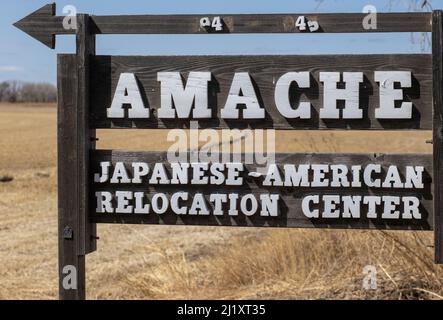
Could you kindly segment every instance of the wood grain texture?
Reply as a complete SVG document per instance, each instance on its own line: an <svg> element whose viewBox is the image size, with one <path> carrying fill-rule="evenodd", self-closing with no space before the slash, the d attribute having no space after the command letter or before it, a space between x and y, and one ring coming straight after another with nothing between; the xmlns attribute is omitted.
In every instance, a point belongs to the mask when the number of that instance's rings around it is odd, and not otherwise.
<svg viewBox="0 0 443 320"><path fill-rule="evenodd" d="M443 22L442 11L438 10L433 12L433 22L432 43L434 80L433 85L434 102L433 145L433 157L434 170L433 175L435 183L434 208L434 221L435 263L443 263L443 215L442 213L443 189L443 104Z"/></svg>
<svg viewBox="0 0 443 320"><path fill-rule="evenodd" d="M92 60L91 73L91 84L94 89L94 93L91 98L91 128L160 128L189 127L189 120L166 120L156 118L156 111L160 106L160 84L157 80L157 72L164 71L180 72L185 79L190 71L211 71L213 78L209 85L209 104L213 111L213 118L198 121L201 128L241 128L314 129L432 129L432 71L431 54L400 55L352 55L274 56L168 56L97 56ZM363 110L363 119L319 119L319 110L323 105L323 85L319 80L319 71L354 72L364 72L364 82L360 84L360 106ZM374 119L375 108L379 106L379 84L374 81L374 71L412 71L412 88L403 88L404 100L413 102L413 119L390 120ZM249 72L254 84L261 106L266 109L266 118L258 120L230 120L220 119L220 110L225 104L234 72ZM106 109L110 107L120 74L124 72L134 73L137 77L142 95L146 97L145 105L155 111L150 119L107 119ZM311 89L301 89L294 85L291 89L291 102L295 105L300 101L310 101L312 105L312 119L285 119L276 108L274 97L275 83L280 76L289 71L311 71Z"/></svg>
<svg viewBox="0 0 443 320"><path fill-rule="evenodd" d="M220 33L297 33L310 31L300 31L295 26L296 17L303 16L308 20L314 20L318 21L320 28L316 33L340 33L373 32L431 32L431 15L427 13L377 13L377 29L364 29L362 23L366 14L360 13L290 13L286 14L209 14L173 15L97 16L93 18L96 26L96 32L102 34L205 34L209 32L217 35L217 32L200 27L200 18L209 17L212 22L213 17L219 16L226 27Z"/></svg>
<svg viewBox="0 0 443 320"><path fill-rule="evenodd" d="M13 25L50 48L54 50L56 39L55 34L74 34L76 30L66 30L63 26L62 22L64 17L55 17L56 8L55 3L51 4L48 4L33 12L19 21L18 21Z"/></svg>
<svg viewBox="0 0 443 320"><path fill-rule="evenodd" d="M377 13L377 28L365 29L362 24L367 14L361 13L296 13L274 14L196 14L174 15L130 15L96 16L91 17L94 27L92 31L95 34L197 34L254 33L297 33L310 31L301 31L294 26L298 16L304 16L306 20L319 22L319 29L315 33L351 33L374 32L431 32L431 13L421 12L412 13ZM55 16L57 6L53 3L44 6L13 24L20 29L52 49L55 49L55 34L75 34L75 30L63 28L64 16ZM216 16L220 17L223 23L223 28L218 31L200 26L200 18L207 17L212 20Z"/></svg>
<svg viewBox="0 0 443 320"><path fill-rule="evenodd" d="M95 55L95 36L91 31L91 21L88 15L77 15L77 22L78 32L76 37L78 85L77 129L75 133L77 137L76 147L78 151L78 160L77 164L78 168L79 202L80 235L79 254L86 254L96 250L96 228L95 224L89 223L88 214L88 199L89 155L90 150L95 149L95 130L89 127L89 123L90 81L90 64L91 56Z"/></svg>
<svg viewBox="0 0 443 320"><path fill-rule="evenodd" d="M90 32L89 15L77 15L78 29L76 38L77 50L76 55L59 55L58 60L58 168L59 230L59 297L64 300L79 299L85 299L85 255L96 250L96 225L90 222L89 216L89 183L88 185L90 150L95 149L95 130L90 130L88 122L90 94L89 71L90 56L95 54L95 36ZM62 273L65 266L75 266L77 289L65 288L62 281L67 275ZM66 230L70 230L72 236L66 237Z"/></svg>
<svg viewBox="0 0 443 320"><path fill-rule="evenodd" d="M57 139L58 159L58 217L59 261L59 295L60 299L84 299L85 295L85 262L84 255L79 255L80 247L82 240L80 233L79 204L79 191L78 178L79 174L77 140L77 129L78 83L77 61L75 55L58 55L58 111L57 115L58 129ZM77 273L78 290L65 290L62 284L63 279L66 274L63 274L63 268L68 265L76 267ZM72 230L72 237L64 237L65 230Z"/></svg>
<svg viewBox="0 0 443 320"><path fill-rule="evenodd" d="M245 182L243 186L184 185L178 186L170 185L156 186L145 184L113 184L107 183L101 184L92 182L90 195L95 202L94 191L140 191L148 193L148 197L159 192L169 194L180 191L188 191L191 196L197 192L207 195L211 193L228 193L232 192L242 194L250 193L257 194L269 193L280 194L280 217L240 216L236 217L222 216L178 216L169 211L161 216L152 213L148 214L121 214L97 213L92 216L92 221L99 223L165 224L170 225L201 225L224 226L277 227L339 228L378 229L431 230L433 225L432 192L432 155L405 155L383 154L276 154L276 164L328 164L365 165L371 163L380 164L385 172L388 166L392 164L399 166L400 174L404 177L405 165L423 165L425 169L424 179L425 189L408 189L355 188L301 188L279 187L263 187L259 179L263 178L245 177ZM417 196L421 201L422 220L403 220L369 219L364 216L364 208L360 219L309 219L304 216L301 210L301 202L303 197L310 194L328 195L384 195ZM117 162L124 162L127 169L131 172L131 162L141 162L151 163L164 162L166 167L169 171L166 154L159 152L132 152L105 150L96 150L91 155L91 172L99 172L99 161L110 161L113 165ZM246 164L245 176L248 172L255 171L257 166ZM96 209L91 207L91 211Z"/></svg>

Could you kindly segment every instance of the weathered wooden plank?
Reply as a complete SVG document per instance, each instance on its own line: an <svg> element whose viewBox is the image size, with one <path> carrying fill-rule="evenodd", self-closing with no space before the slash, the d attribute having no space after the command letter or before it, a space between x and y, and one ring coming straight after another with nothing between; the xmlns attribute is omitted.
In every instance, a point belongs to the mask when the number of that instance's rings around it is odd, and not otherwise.
<svg viewBox="0 0 443 320"><path fill-rule="evenodd" d="M296 25L297 18L301 16L305 17L306 21L316 21L319 27L313 33L351 33L374 32L431 32L431 13L421 12L412 13L377 13L377 25L367 29L363 28L363 22L367 14L361 13L295 13L273 14L197 14L175 15L126 15L104 16L91 16L94 26L93 33L100 34L196 34L253 33L301 33L310 32L308 27L304 30L300 30ZM54 2L44 6L14 24L15 26L49 47L55 49L55 34L74 34L75 30L63 27L64 16L55 16L56 6ZM207 18L211 25L214 17L219 17L223 26L218 29L202 26L200 22L202 18Z"/></svg>
<svg viewBox="0 0 443 320"><path fill-rule="evenodd" d="M258 169L256 164L245 164L246 170L243 174L244 184L239 186L188 185L152 185L144 181L140 184L125 184L93 183L91 187L91 204L96 202L94 191L120 191L145 192L148 198L161 192L169 196L175 192L186 191L191 195L189 201L183 201L183 205L189 205L193 194L202 193L207 199L210 193L237 193L241 196L250 193L259 198L259 194L280 194L279 217L264 217L256 215L249 217L240 214L236 217L227 215L217 216L211 214L207 216L176 215L170 209L165 213L160 215L153 213L146 214L96 213L92 215L92 221L99 223L125 223L148 224L187 225L240 226L273 227L290 227L388 229L423 230L431 230L433 225L432 190L432 156L408 154L404 155L382 154L276 154L275 162L281 167L285 164L344 164L349 166L354 165L380 164L384 173L390 165L397 165L401 175L405 177L405 166L418 165L424 166L423 182L425 187L421 189L405 189L354 187L268 187L263 186L260 178L247 176L247 172L254 172ZM421 219L406 220L370 219L364 216L366 208L362 208L362 216L357 219L309 219L302 212L301 207L302 199L308 195L338 195L415 196L420 199ZM110 161L113 166L118 162L123 162L131 175L131 162L144 162L151 164L163 162L170 175L171 171L166 153L152 152L132 152L105 150L96 150L91 155L91 172L100 172L99 165L101 161ZM380 214L381 206L376 213ZM351 179L351 171L347 176ZM329 173L325 177L330 178ZM95 206L90 209L95 210Z"/></svg>
<svg viewBox="0 0 443 320"><path fill-rule="evenodd" d="M107 34L181 34L218 33L201 27L200 18L207 17L211 20L217 16L221 18L225 26L220 33L297 33L310 31L300 31L295 25L297 17L302 16L311 21L317 21L320 27L318 33L345 33L368 32L431 32L431 15L427 13L377 13L377 29L363 29L363 20L367 14L361 13L289 13L287 14L210 14L174 15L100 16L93 17L97 29L96 33Z"/></svg>
<svg viewBox="0 0 443 320"><path fill-rule="evenodd" d="M86 254L96 250L96 225L89 222L88 215L88 202L89 186L88 182L89 174L89 151L95 149L95 129L89 128L89 120L90 82L90 64L91 56L95 55L95 36L91 31L91 22L89 16L81 14L77 16L77 26L78 30L76 39L77 55L78 89L77 128L75 133L77 136L77 142L76 147L78 151L78 158L77 167L78 165L79 203L80 235L78 240L80 241L78 254Z"/></svg>
<svg viewBox="0 0 443 320"><path fill-rule="evenodd" d="M91 127L98 128L160 128L189 127L189 120L171 120L159 119L155 110L160 107L160 84L157 80L157 72L168 71L180 72L185 79L190 71L211 71L213 78L209 85L209 104L213 111L213 119L199 119L199 127L218 128L246 127L259 128L295 129L432 129L432 71L431 56L424 54L413 55L358 55L268 56L137 56L133 57L117 56L97 56L92 60L91 83L94 89L94 94L91 98ZM323 84L319 79L319 71L352 72L358 71L364 73L364 82L360 84L360 106L363 110L363 119L319 119L319 110L323 105ZM404 100L413 102L412 119L375 119L375 110L379 105L379 83L374 81L374 71L412 71L412 88L403 88ZM259 101L266 110L266 118L257 120L228 120L220 118L220 109L224 106L235 72L248 72L253 80ZM154 110L150 119L108 119L105 110L110 107L120 74L128 72L136 75L141 92L146 98L146 106ZM275 83L285 72L309 71L311 75L311 87L304 89L293 86L290 93L293 103L304 101L312 102L312 119L286 119L276 108L274 95Z"/></svg>
<svg viewBox="0 0 443 320"><path fill-rule="evenodd" d="M59 290L60 299L85 299L85 255L96 250L96 225L90 222L88 217L89 203L89 151L95 147L95 130L89 129L89 65L90 55L95 54L95 36L90 33L89 16L85 15L77 15L77 55L61 55L58 59L59 116L58 121L58 126L59 204L59 267L60 271ZM71 276L76 276L72 280L71 285L75 280L75 285L66 286L66 268L72 272Z"/></svg>
<svg viewBox="0 0 443 320"><path fill-rule="evenodd" d="M55 49L56 34L71 34L75 32L74 30L68 30L64 28L62 22L64 17L54 17L56 9L55 3L51 4L48 4L33 12L13 25L31 36L50 48Z"/></svg>
<svg viewBox="0 0 443 320"><path fill-rule="evenodd" d="M433 75L434 79L433 86L434 101L433 102L434 107L433 130L433 160L434 168L433 175L435 184L434 205L435 258L435 263L443 263L443 215L442 213L443 189L443 106L443 24L442 11L438 10L433 12L432 50L433 52Z"/></svg>
<svg viewBox="0 0 443 320"><path fill-rule="evenodd" d="M85 262L84 255L78 255L81 243L79 211L79 188L78 184L79 168L78 163L77 134L78 78L76 55L58 55L58 62L58 137L58 204L59 270L59 295L61 299L85 299ZM67 288L62 284L66 276L72 276L71 286ZM72 281L76 281L76 289Z"/></svg>

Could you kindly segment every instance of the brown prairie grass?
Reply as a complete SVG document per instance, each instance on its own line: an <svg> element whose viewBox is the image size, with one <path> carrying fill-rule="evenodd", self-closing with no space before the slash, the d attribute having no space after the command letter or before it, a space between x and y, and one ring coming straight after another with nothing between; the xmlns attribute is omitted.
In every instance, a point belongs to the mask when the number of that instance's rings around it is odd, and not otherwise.
<svg viewBox="0 0 443 320"><path fill-rule="evenodd" d="M231 298L278 299L443 299L443 268L433 264L433 232L421 232L306 229L264 229L197 227L109 225L98 225L99 239L97 251L87 256L87 297L91 299L168 299L175 298L204 299L208 298L223 299ZM56 132L56 115L54 106L0 105L0 176L13 178L0 183L0 299L32 299L57 298ZM431 137L430 132L407 133L403 132L328 132L301 131L277 133L277 151L296 152L404 152L430 153L432 147L424 142ZM127 130L123 131L99 131L99 148L114 148L140 150L161 150L166 148L166 131ZM377 290L363 289L363 267L373 265L377 272Z"/></svg>
<svg viewBox="0 0 443 320"><path fill-rule="evenodd" d="M163 262L161 268L151 267L127 278L127 283L137 292L146 297L154 298L181 298L194 299L217 298L237 299L241 298L264 299L357 299L442 299L442 269L432 263L431 238L422 233L357 231L315 230L270 230L258 239L239 239L234 243L216 250L212 254L190 262L184 254L178 254L174 259L165 253L163 248L156 248ZM363 268L367 265L373 265L377 271L377 290L366 290L363 286Z"/></svg>

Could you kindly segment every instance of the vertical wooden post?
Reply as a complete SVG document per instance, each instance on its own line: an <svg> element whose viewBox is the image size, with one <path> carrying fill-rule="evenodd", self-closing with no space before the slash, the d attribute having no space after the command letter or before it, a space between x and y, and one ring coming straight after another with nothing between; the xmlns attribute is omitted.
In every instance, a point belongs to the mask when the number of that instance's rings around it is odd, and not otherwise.
<svg viewBox="0 0 443 320"><path fill-rule="evenodd" d="M442 228L443 222L443 217L442 212L443 202L443 25L442 10L434 10L432 18L432 45L433 67L433 156L433 172L434 194L434 226L435 248L435 263L443 263L443 232Z"/></svg>
<svg viewBox="0 0 443 320"><path fill-rule="evenodd" d="M78 119L77 142L78 154L79 160L78 164L79 168L79 181L81 182L79 190L79 204L81 233L79 249L79 254L87 254L96 250L96 223L89 223L89 176L89 160L90 150L95 149L96 135L95 129L90 129L89 124L89 111L90 89L89 76L91 56L95 55L96 48L95 39L95 34L92 30L92 21L88 15L84 14L77 15L77 33L76 35L78 83L78 104L77 115Z"/></svg>
<svg viewBox="0 0 443 320"><path fill-rule="evenodd" d="M85 299L85 255L96 249L96 225L89 223L88 214L89 207L88 203L89 153L95 146L95 130L89 129L89 66L90 56L95 54L95 36L91 30L89 15L77 15L77 55L59 55L58 60L58 195L59 217L59 295L60 299Z"/></svg>

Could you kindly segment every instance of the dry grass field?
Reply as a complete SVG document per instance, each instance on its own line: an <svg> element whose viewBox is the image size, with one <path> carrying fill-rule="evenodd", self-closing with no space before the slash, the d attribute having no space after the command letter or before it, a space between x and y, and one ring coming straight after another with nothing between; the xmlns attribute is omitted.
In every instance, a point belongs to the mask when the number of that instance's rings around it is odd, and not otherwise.
<svg viewBox="0 0 443 320"><path fill-rule="evenodd" d="M443 299L443 268L433 265L433 236L431 232L367 231L263 229L159 226L98 225L98 251L87 256L87 299L166 299L175 298L198 299L212 298L293 299L307 298L346 299ZM0 179L0 249L0 299L57 299L57 213L56 172L56 109L49 105L0 105ZM431 137L430 132L411 133L407 132L327 132L301 131L277 133L277 151L300 152L431 152L431 146L424 142ZM107 131L99 132L98 148L116 148L140 150L164 150L166 146L166 131ZM377 290L365 290L362 285L364 276L363 269L368 264L377 268Z"/></svg>

